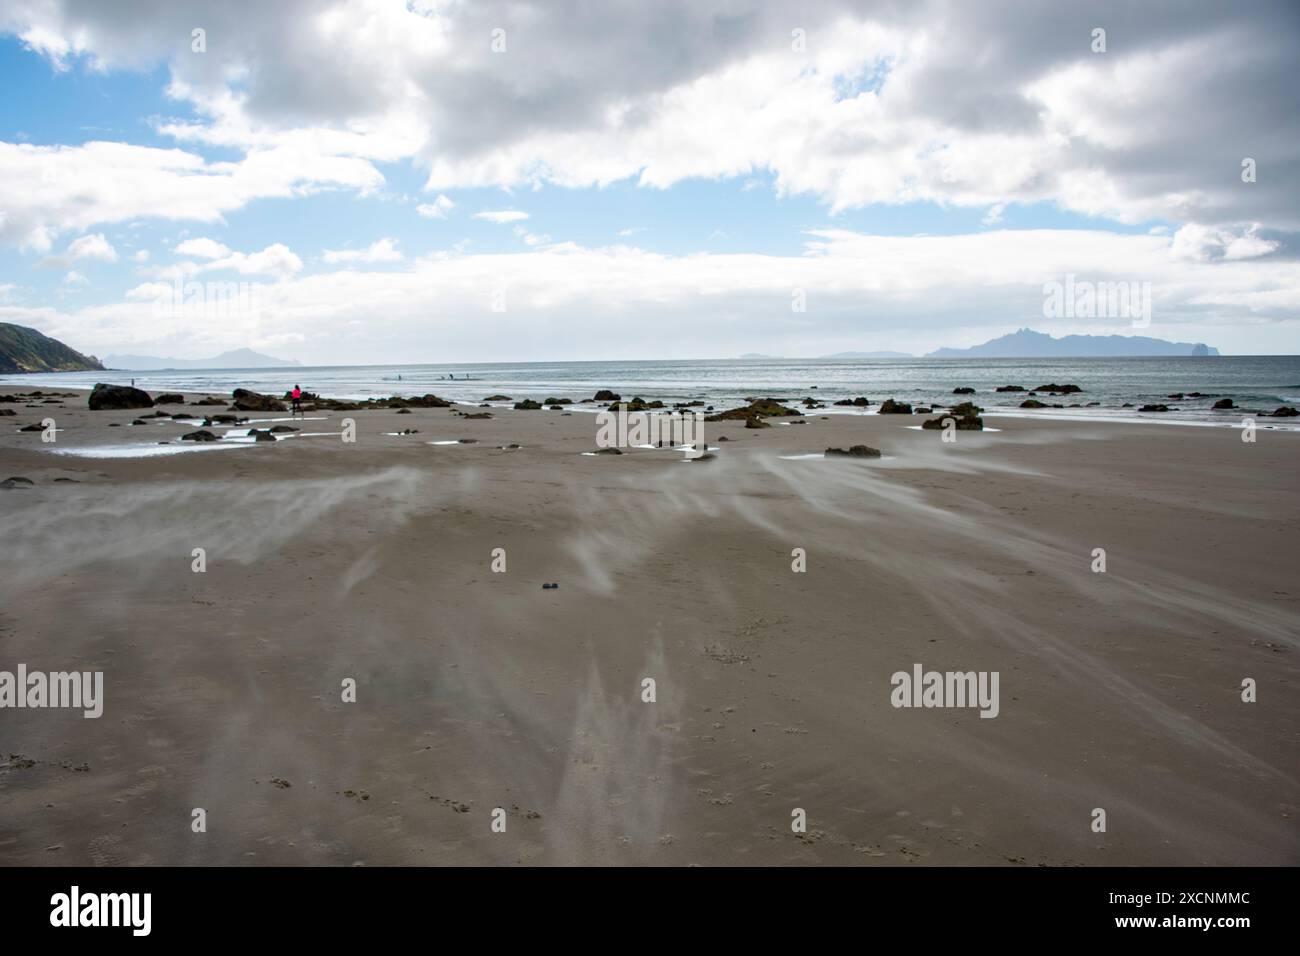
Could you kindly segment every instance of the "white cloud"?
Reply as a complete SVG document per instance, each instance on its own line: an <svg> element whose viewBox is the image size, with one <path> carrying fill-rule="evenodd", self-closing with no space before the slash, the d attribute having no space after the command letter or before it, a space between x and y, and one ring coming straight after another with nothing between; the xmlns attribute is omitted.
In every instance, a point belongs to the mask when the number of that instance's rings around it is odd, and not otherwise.
<svg viewBox="0 0 1300 956"><path fill-rule="evenodd" d="M516 210L485 211L474 213L473 218L487 221L498 224L506 224L526 220L530 218L528 213Z"/></svg>
<svg viewBox="0 0 1300 956"><path fill-rule="evenodd" d="M96 233L83 236L71 242L62 255L44 257L39 264L44 267L65 268L77 261L88 260L112 263L118 261L118 255L115 249L103 234Z"/></svg>
<svg viewBox="0 0 1300 956"><path fill-rule="evenodd" d="M381 238L363 250L326 250L323 255L323 260L328 263L358 262L363 263L378 263L402 261L404 257L396 248L397 240L390 238Z"/></svg>
<svg viewBox="0 0 1300 956"><path fill-rule="evenodd" d="M0 319L33 325L85 351L103 352L176 334L198 336L219 351L256 338L295 334L308 327L316 361L390 361L395 353L417 360L501 360L507 342L511 357L545 359L730 356L749 351L756 337L781 354L827 354L887 338L889 348L921 352L943 345L969 345L1025 325L1053 333L1132 333L1125 320L1070 322L1043 318L1043 283L1074 273L1078 280L1152 282L1153 322L1140 333L1184 341L1202 341L1230 351L1255 352L1294 340L1300 325L1300 288L1296 264L1271 257L1206 263L1172 256L1173 237L1086 230L993 230L957 236L879 236L832 229L811 231L803 255L729 254L662 255L624 246L588 248L566 243L509 254L475 255L447 252L410 261L401 269L353 269L286 277L261 289L258 317L207 328L141 313L138 302L158 295L156 285L138 286L123 302L63 313L0 306ZM794 318L788 309L794 288L805 290L808 310ZM492 312L492 291L504 287L508 311Z"/></svg>
<svg viewBox="0 0 1300 956"><path fill-rule="evenodd" d="M214 260L231 256L231 251L228 247L221 243L206 237L197 237L183 240L176 246L174 251L178 255L195 257Z"/></svg>
<svg viewBox="0 0 1300 956"><path fill-rule="evenodd" d="M444 219L456 204L443 194L439 194L432 203L417 205L417 213L424 218L433 218Z"/></svg>

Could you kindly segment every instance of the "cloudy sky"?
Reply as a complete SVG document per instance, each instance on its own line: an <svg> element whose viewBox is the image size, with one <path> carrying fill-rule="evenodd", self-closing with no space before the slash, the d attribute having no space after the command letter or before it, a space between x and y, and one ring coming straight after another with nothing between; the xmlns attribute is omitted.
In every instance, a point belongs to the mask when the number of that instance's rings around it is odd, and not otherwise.
<svg viewBox="0 0 1300 956"><path fill-rule="evenodd" d="M0 320L32 326L86 352L200 357L243 346L310 363L725 357L752 351L802 357L847 350L924 350L977 343L1026 325L1051 333L1138 334L1209 343L1230 354L1300 353L1300 5L1290 2L1003 3L999 2L465 2L458 0L223 0L0 0ZM1064 279L1151 283L1150 325L1119 317L1045 317L1043 284Z"/></svg>

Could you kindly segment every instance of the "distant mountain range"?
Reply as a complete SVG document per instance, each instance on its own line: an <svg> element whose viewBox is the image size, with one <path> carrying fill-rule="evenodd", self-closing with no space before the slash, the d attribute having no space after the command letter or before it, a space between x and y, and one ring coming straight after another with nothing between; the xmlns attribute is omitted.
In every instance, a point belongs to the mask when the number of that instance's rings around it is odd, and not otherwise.
<svg viewBox="0 0 1300 956"><path fill-rule="evenodd" d="M1202 356L1218 356L1218 350L1201 343L1181 343L1140 336L1111 335L1107 336L1069 335L1059 339L1027 328L1022 329L970 348L942 348L926 354L926 358L989 357L1022 358L1053 357Z"/></svg>
<svg viewBox="0 0 1300 956"><path fill-rule="evenodd" d="M302 365L298 361L275 358L244 348L222 353L212 358L193 360L132 355L110 355L105 357L104 363L108 368L135 371L173 369L225 369L290 367Z"/></svg>
<svg viewBox="0 0 1300 956"><path fill-rule="evenodd" d="M61 342L30 328L7 323L0 323L0 373L49 372L99 370L104 368L97 358L79 353Z"/></svg>

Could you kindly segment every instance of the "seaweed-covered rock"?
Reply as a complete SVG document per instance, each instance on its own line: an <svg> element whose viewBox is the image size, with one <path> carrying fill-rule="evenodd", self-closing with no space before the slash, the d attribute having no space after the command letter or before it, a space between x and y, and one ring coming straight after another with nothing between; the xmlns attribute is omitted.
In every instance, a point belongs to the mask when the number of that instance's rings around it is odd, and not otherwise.
<svg viewBox="0 0 1300 956"><path fill-rule="evenodd" d="M945 428L949 421L953 421L957 431L969 430L984 430L982 418L977 414L955 415L949 414L923 422L921 428L928 430L939 430Z"/></svg>
<svg viewBox="0 0 1300 956"><path fill-rule="evenodd" d="M750 405L736 408L705 417L705 421L712 422L758 418L789 416L800 416L802 412L784 406L777 399L768 398L752 400ZM762 427L760 426L746 426L750 427Z"/></svg>
<svg viewBox="0 0 1300 956"><path fill-rule="evenodd" d="M865 445L854 445L846 450L838 447L831 448L827 448L824 453L824 457L847 457L870 458L877 458L881 457L881 453L878 449Z"/></svg>
<svg viewBox="0 0 1300 956"><path fill-rule="evenodd" d="M913 407L908 403L896 402L892 397L881 403L879 414L913 414Z"/></svg>
<svg viewBox="0 0 1300 956"><path fill-rule="evenodd" d="M1023 409L1039 409L1048 407L1049 406L1045 403L1036 399L1027 399L1021 403L1019 407Z"/></svg>
<svg viewBox="0 0 1300 956"><path fill-rule="evenodd" d="M283 412L288 410L287 406L273 397L242 388L233 390L232 396L233 400L232 405L235 410L244 411Z"/></svg>
<svg viewBox="0 0 1300 956"><path fill-rule="evenodd" d="M1059 385L1055 383L1049 383L1051 384L1038 386L1033 391L1040 392L1045 392L1049 394L1072 394L1082 392L1082 388L1078 385L1072 384Z"/></svg>
<svg viewBox="0 0 1300 956"><path fill-rule="evenodd" d="M526 399L514 404L514 409L519 410L539 410L543 407L541 404L535 401Z"/></svg>

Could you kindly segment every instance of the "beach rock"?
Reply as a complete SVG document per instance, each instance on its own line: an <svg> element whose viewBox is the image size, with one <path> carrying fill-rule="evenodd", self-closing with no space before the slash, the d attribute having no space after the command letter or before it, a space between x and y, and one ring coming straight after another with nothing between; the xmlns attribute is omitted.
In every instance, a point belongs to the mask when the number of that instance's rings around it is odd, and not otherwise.
<svg viewBox="0 0 1300 956"><path fill-rule="evenodd" d="M1071 394L1078 393L1083 391L1081 387L1073 384L1059 385L1052 383L1051 384L1035 387L1034 392L1046 392L1049 394Z"/></svg>
<svg viewBox="0 0 1300 956"><path fill-rule="evenodd" d="M190 404L197 406L217 406L224 405L226 401L210 396L208 396L200 400L196 401Z"/></svg>
<svg viewBox="0 0 1300 956"><path fill-rule="evenodd" d="M451 407L451 402L435 395L428 393L424 395L404 399L397 396L392 397L387 401L388 407L407 407L444 408Z"/></svg>
<svg viewBox="0 0 1300 956"><path fill-rule="evenodd" d="M43 426L39 424L29 424L20 428L19 431L24 432L39 432L43 430ZM120 423L113 423L114 426Z"/></svg>
<svg viewBox="0 0 1300 956"><path fill-rule="evenodd" d="M467 420L477 420L490 419L493 417L491 413L485 412L481 412L477 413L468 413L463 415L462 417Z"/></svg>
<svg viewBox="0 0 1300 956"><path fill-rule="evenodd" d="M299 429L295 427L281 424L272 427L269 431L276 434L281 433L286 433L297 432Z"/></svg>
<svg viewBox="0 0 1300 956"><path fill-rule="evenodd" d="M933 409L929 407L919 406L914 409L915 414L931 414L933 411Z"/></svg>
<svg viewBox="0 0 1300 956"><path fill-rule="evenodd" d="M705 417L705 421L712 422L735 420L747 420L758 418L788 416L799 416L803 414L797 410L785 407L777 399L768 398L764 399L752 399L750 405L736 408ZM746 427L764 427L762 426L750 426Z"/></svg>
<svg viewBox="0 0 1300 956"><path fill-rule="evenodd" d="M949 412L953 415L959 417L966 417L980 414L984 410L970 402L963 402L950 407Z"/></svg>
<svg viewBox="0 0 1300 956"><path fill-rule="evenodd" d="M184 398L182 394L176 393L166 393L156 397L154 400L155 405L171 405L184 404Z"/></svg>
<svg viewBox="0 0 1300 956"><path fill-rule="evenodd" d="M744 427L747 429L755 429L771 427L769 423L757 415L746 418Z"/></svg>
<svg viewBox="0 0 1300 956"><path fill-rule="evenodd" d="M593 400L597 402L615 402L620 400L621 396L607 389L602 389L595 393Z"/></svg>
<svg viewBox="0 0 1300 956"><path fill-rule="evenodd" d="M275 442L276 440L273 434L268 430L251 429L248 436L253 438L255 442Z"/></svg>
<svg viewBox="0 0 1300 956"><path fill-rule="evenodd" d="M1183 393L1175 393L1167 395L1167 398L1173 400L1184 400L1185 397Z"/></svg>
<svg viewBox="0 0 1300 956"><path fill-rule="evenodd" d="M231 414L216 414L207 419L209 423L214 422L220 424L236 424L248 421L247 417L241 417Z"/></svg>
<svg viewBox="0 0 1300 956"><path fill-rule="evenodd" d="M955 415L949 414L923 422L921 428L928 430L940 430L946 427L946 423L951 420L955 425L955 429L959 431L968 430L983 430L983 419L976 414Z"/></svg>
<svg viewBox="0 0 1300 956"><path fill-rule="evenodd" d="M953 390L953 394L963 395L961 394L975 394L976 390L972 387L958 387Z"/></svg>
<svg viewBox="0 0 1300 956"><path fill-rule="evenodd" d="M181 436L180 441L209 442L220 440L218 436L204 429L201 429Z"/></svg>
<svg viewBox="0 0 1300 956"><path fill-rule="evenodd" d="M538 402L527 399L514 404L514 410L540 410L543 406Z"/></svg>
<svg viewBox="0 0 1300 956"><path fill-rule="evenodd" d="M881 414L913 414L913 407L907 403L897 402L891 398L883 401L878 412Z"/></svg>
<svg viewBox="0 0 1300 956"><path fill-rule="evenodd" d="M1000 392L1024 392L1025 390L1024 386L1014 385L1008 385L995 388L995 391Z"/></svg>
<svg viewBox="0 0 1300 956"><path fill-rule="evenodd" d="M1035 399L1027 399L1021 403L1019 407L1023 409L1036 409L1048 407L1047 404Z"/></svg>
<svg viewBox="0 0 1300 956"><path fill-rule="evenodd" d="M572 400L568 398L562 398L548 397L543 404L550 405L559 405L572 404Z"/></svg>
<svg viewBox="0 0 1300 956"><path fill-rule="evenodd" d="M270 396L240 388L232 391L233 409L241 411L281 412L289 410L284 403Z"/></svg>
<svg viewBox="0 0 1300 956"><path fill-rule="evenodd" d="M1274 411L1271 417L1295 417L1300 415L1300 411L1293 407L1283 406Z"/></svg>
<svg viewBox="0 0 1300 956"><path fill-rule="evenodd" d="M397 414L412 414L409 408L402 408L397 411Z"/></svg>
<svg viewBox="0 0 1300 956"><path fill-rule="evenodd" d="M717 440L720 442L724 442L732 440L730 438L724 435L725 436L720 436Z"/></svg>
<svg viewBox="0 0 1300 956"><path fill-rule="evenodd" d="M866 407L870 405L870 401L861 396L854 398L848 398L834 402L835 406L845 406Z"/></svg>
<svg viewBox="0 0 1300 956"><path fill-rule="evenodd" d="M1216 410L1227 410L1235 408L1234 401L1228 398L1224 398L1215 402L1212 408Z"/></svg>
<svg viewBox="0 0 1300 956"><path fill-rule="evenodd" d="M109 385L100 383L95 385L88 399L88 407L92 410L118 410L153 407L154 402L145 391L128 386Z"/></svg>
<svg viewBox="0 0 1300 956"><path fill-rule="evenodd" d="M493 395L487 397L482 401L487 402L510 402L514 400L511 397L502 395Z"/></svg>
<svg viewBox="0 0 1300 956"><path fill-rule="evenodd" d="M144 426L149 424L142 419L138 418L132 421L130 425L137 426Z"/></svg>
<svg viewBox="0 0 1300 956"><path fill-rule="evenodd" d="M34 482L28 478L20 476L13 476L0 482L0 487L7 490L10 489L22 488L34 486Z"/></svg>
<svg viewBox="0 0 1300 956"><path fill-rule="evenodd" d="M622 455L623 451L616 447L603 447L597 449L596 454L603 454Z"/></svg>
<svg viewBox="0 0 1300 956"><path fill-rule="evenodd" d="M1171 410L1169 406L1162 404L1143 404L1138 410L1141 412L1167 412Z"/></svg>
<svg viewBox="0 0 1300 956"><path fill-rule="evenodd" d="M824 457L844 457L877 458L881 457L881 453L878 449L865 445L855 445L846 450L838 447L832 448L827 448L824 453Z"/></svg>
<svg viewBox="0 0 1300 956"><path fill-rule="evenodd" d="M478 443L479 440L474 438L463 438L458 440L458 443L463 444L473 444Z"/></svg>

